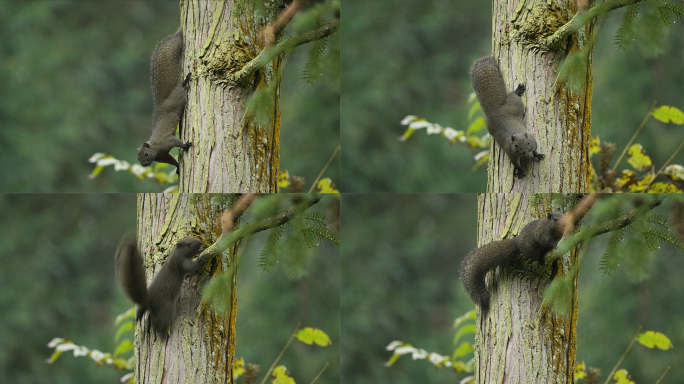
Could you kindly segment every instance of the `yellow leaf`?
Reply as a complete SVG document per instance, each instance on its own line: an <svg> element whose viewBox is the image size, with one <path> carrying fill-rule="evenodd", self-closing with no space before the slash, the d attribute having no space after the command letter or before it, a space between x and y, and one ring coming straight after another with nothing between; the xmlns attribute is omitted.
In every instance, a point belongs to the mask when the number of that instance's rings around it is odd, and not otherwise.
<svg viewBox="0 0 684 384"><path fill-rule="evenodd" d="M277 184L278 188L286 188L290 186L289 174L290 173L286 170L283 171L282 170L278 176Z"/></svg>
<svg viewBox="0 0 684 384"><path fill-rule="evenodd" d="M244 367L244 358L241 357L241 358L234 362L234 368L233 370L234 374L234 378L236 379L240 376L244 374L246 371Z"/></svg>
<svg viewBox="0 0 684 384"><path fill-rule="evenodd" d="M317 192L324 193L339 193L339 191L335 189L331 179L329 178L325 178L320 180L317 186Z"/></svg>
<svg viewBox="0 0 684 384"><path fill-rule="evenodd" d="M663 171L662 174L663 174L669 177L674 180L683 181L684 181L684 166L677 164L670 164L672 165L668 165Z"/></svg>
<svg viewBox="0 0 684 384"><path fill-rule="evenodd" d="M659 332L648 331L639 335L637 340L643 345L649 348L653 348L656 347L662 350L667 350L673 347L671 341L663 334Z"/></svg>
<svg viewBox="0 0 684 384"><path fill-rule="evenodd" d="M684 113L680 110L674 107L666 106L661 106L653 111L652 115L658 120L667 123L673 123L679 125L684 124Z"/></svg>
<svg viewBox="0 0 684 384"><path fill-rule="evenodd" d="M285 366L282 365L277 367L273 370L272 377L272 384L296 384L294 379L290 377Z"/></svg>
<svg viewBox="0 0 684 384"><path fill-rule="evenodd" d="M589 151L590 155L592 154L596 154L600 152L600 140L598 136L593 136L595 137L592 137L589 143Z"/></svg>
<svg viewBox="0 0 684 384"><path fill-rule="evenodd" d="M645 150L643 148L640 144L634 144L629 148L628 153L628 162L636 169L640 171L644 171L649 168L652 164L650 157L645 154Z"/></svg>
<svg viewBox="0 0 684 384"><path fill-rule="evenodd" d="M586 370L585 363L582 361L575 366L574 375L575 379L582 379L586 377Z"/></svg>
<svg viewBox="0 0 684 384"><path fill-rule="evenodd" d="M648 193L683 193L684 191L680 189L675 185L670 183L661 182L657 182L652 184L646 191Z"/></svg>
<svg viewBox="0 0 684 384"><path fill-rule="evenodd" d="M639 180L635 183L629 186L630 191L633 192L642 192L646 190L646 189L650 184L654 178L654 174L650 173Z"/></svg>
<svg viewBox="0 0 684 384"><path fill-rule="evenodd" d="M302 342L310 345L315 344L321 346L326 346L331 344L331 340L326 333L319 329L310 327L307 327L297 332L296 338Z"/></svg>
<svg viewBox="0 0 684 384"><path fill-rule="evenodd" d="M630 170L623 170L619 178L615 181L615 185L623 189L636 181L636 173Z"/></svg>
<svg viewBox="0 0 684 384"><path fill-rule="evenodd" d="M617 384L635 384L634 382L630 380L631 376L629 376L626 370L623 369L616 372L613 377L613 381Z"/></svg>

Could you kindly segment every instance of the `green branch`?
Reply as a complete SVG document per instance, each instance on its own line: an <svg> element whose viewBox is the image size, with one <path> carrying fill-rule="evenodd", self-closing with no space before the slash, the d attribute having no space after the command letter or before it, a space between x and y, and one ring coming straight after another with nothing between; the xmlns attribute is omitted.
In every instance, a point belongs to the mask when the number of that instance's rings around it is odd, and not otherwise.
<svg viewBox="0 0 684 384"><path fill-rule="evenodd" d="M243 83L248 79L258 70L262 68L270 62L276 57L286 51L303 44L316 40L322 39L336 32L339 26L339 19L335 19L318 29L299 35L293 36L281 42L274 47L264 49L253 59L246 64L234 75L233 80L237 83Z"/></svg>
<svg viewBox="0 0 684 384"><path fill-rule="evenodd" d="M543 40L542 45L547 48L551 48L563 41L569 36L574 33L594 19L602 15L615 9L641 2L643 0L606 0L583 12L581 11L576 13L569 22L562 26L552 35Z"/></svg>
<svg viewBox="0 0 684 384"><path fill-rule="evenodd" d="M605 233L614 231L625 227L633 223L636 218L640 217L658 206L662 203L662 199L657 199L630 211L616 219L587 227L574 235L565 239L556 250L556 256L552 257L553 260L581 243L589 239Z"/></svg>
<svg viewBox="0 0 684 384"><path fill-rule="evenodd" d="M229 247L242 239L252 235L252 234L284 224L288 222L321 200L321 195L313 195L299 204L289 208L275 216L263 220L255 223L247 224L236 230L226 234L222 234L216 241L216 242L203 251L197 259L202 267L210 260L224 252Z"/></svg>

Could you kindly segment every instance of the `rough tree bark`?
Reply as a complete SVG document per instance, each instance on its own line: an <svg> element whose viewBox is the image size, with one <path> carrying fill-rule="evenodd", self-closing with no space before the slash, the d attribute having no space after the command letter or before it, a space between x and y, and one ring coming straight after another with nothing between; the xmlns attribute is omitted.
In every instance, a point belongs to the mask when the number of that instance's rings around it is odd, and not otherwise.
<svg viewBox="0 0 684 384"><path fill-rule="evenodd" d="M242 0L207 0L191 1L181 0L181 25L185 38L185 46L183 66L184 71L191 74L186 108L183 123L182 141L191 141L193 145L189 152L181 151L180 162L179 192L275 192L279 168L280 112L280 83L274 87L273 104L269 113L271 117L269 126L258 126L256 122L245 116L245 108L250 96L257 90L274 81L281 62L279 56L245 80L236 81L235 74L264 48L260 34L261 29L277 16L277 7L272 7L272 13L260 18L254 17L253 2Z"/></svg>
<svg viewBox="0 0 684 384"><path fill-rule="evenodd" d="M233 246L220 257L215 259L185 279L177 306L177 317L172 324L170 335L166 341L162 340L149 328L148 314L136 328L135 349L135 375L137 383L233 383L233 368L235 345L235 320L237 305L236 288L237 276L232 279L232 306L227 316L212 312L207 306L201 304L201 289L212 275L224 272L230 263L236 260L237 247ZM143 255L149 283L165 262L165 258L178 240L187 236L202 238L204 246L216 239L216 232L211 229L219 223L211 210L210 195L166 194L144 194L138 196L137 209L138 242Z"/></svg>
<svg viewBox="0 0 684 384"><path fill-rule="evenodd" d="M552 48L548 48L544 40L573 17L577 10L576 0L553 0L542 2L533 2L521 0L493 0L493 55L499 63L508 90L512 91L519 83L526 84L524 99L526 107L525 120L526 130L537 138L538 151L546 155L545 159L531 164L527 176L521 180L513 177L513 167L503 151L492 142L488 172L488 192L588 192L590 175L588 147L590 138L591 102L593 84L591 66L592 56L588 54L586 85L582 92L572 92L558 78L558 70L563 60L571 53L577 51L586 45L592 28L591 23Z"/></svg>
<svg viewBox="0 0 684 384"><path fill-rule="evenodd" d="M577 280L573 282L571 313L568 318L557 317L541 306L543 289L551 280L565 274L572 260L577 257L575 249L569 255L554 261L552 267L542 268L534 264L520 262L510 267L500 268L488 275L487 280L491 298L489 314L485 318L478 310L476 339L475 364L476 383L541 383L572 384L576 350ZM513 237L529 222L552 211L550 195L511 194L482 194L478 196L478 246L497 240Z"/></svg>

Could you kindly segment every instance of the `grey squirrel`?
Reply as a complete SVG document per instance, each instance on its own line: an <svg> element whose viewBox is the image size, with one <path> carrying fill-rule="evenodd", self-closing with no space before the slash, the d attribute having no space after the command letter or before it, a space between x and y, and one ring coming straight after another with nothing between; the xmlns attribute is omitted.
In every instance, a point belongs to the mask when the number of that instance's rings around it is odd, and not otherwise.
<svg viewBox="0 0 684 384"><path fill-rule="evenodd" d="M507 94L504 81L497 64L493 56L487 56L476 60L471 69L471 82L481 106L486 116L486 125L489 132L499 146L506 152L514 167L514 177L524 178L525 173L521 165L521 159L531 157L537 160L543 159L544 155L536 151L537 144L534 138L526 132L523 120L525 109L521 97L525 90L525 86L521 84L512 92Z"/></svg>
<svg viewBox="0 0 684 384"><path fill-rule="evenodd" d="M560 212L551 212L544 218L535 220L527 224L516 237L493 242L473 250L465 257L461 265L460 275L465 289L475 303L479 305L484 314L488 312L490 296L485 283L485 277L487 272L501 266L505 266L520 258L531 261L537 261L540 265L544 265L544 255L555 248L563 233L558 221L564 213Z"/></svg>
<svg viewBox="0 0 684 384"><path fill-rule="evenodd" d="M148 166L154 161L176 165L176 173L179 174L179 165L175 158L168 152L175 147L179 147L188 150L193 143L187 142L183 143L175 134L184 110L187 96L186 89L190 74L181 82L181 60L183 52L183 35L180 29L175 33L157 44L151 58L151 83L154 97L153 130L151 137L137 149L138 160L144 166Z"/></svg>
<svg viewBox="0 0 684 384"><path fill-rule="evenodd" d="M185 276L194 272L200 267L201 262L191 259L194 255L201 251L201 241L190 237L183 238L177 242L163 266L147 288L142 256L137 246L135 236L126 234L119 245L115 254L115 267L117 279L126 295L137 305L136 312L136 321L140 320L146 311L150 312L151 325L158 334L163 337L168 333L169 327L175 316L175 307Z"/></svg>

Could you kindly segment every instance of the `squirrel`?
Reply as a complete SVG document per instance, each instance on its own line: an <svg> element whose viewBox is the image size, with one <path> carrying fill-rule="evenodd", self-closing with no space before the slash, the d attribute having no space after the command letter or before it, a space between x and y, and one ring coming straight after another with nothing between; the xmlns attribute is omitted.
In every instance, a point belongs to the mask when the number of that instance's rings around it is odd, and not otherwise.
<svg viewBox="0 0 684 384"><path fill-rule="evenodd" d="M153 130L151 137L137 149L138 160L144 166L148 166L154 161L176 165L176 173L179 174L179 165L175 158L169 153L172 148L179 147L188 150L193 143L187 142L183 143L175 134L183 113L187 98L186 89L190 74L186 76L185 80L181 81L181 60L183 52L183 35L180 28L176 33L168 37L157 44L151 58L151 83L154 97Z"/></svg>
<svg viewBox="0 0 684 384"><path fill-rule="evenodd" d="M523 120L525 109L521 97L525 90L524 84L519 84L515 90L507 94L503 77L493 56L487 56L476 60L471 69L471 82L481 106L486 116L486 126L490 134L501 148L506 152L514 167L514 177L522 178L526 175L521 165L522 158L527 158L531 155L536 161L544 158L543 154L537 152L537 144L534 138L526 132Z"/></svg>
<svg viewBox="0 0 684 384"><path fill-rule="evenodd" d="M149 311L151 324L157 334L163 337L168 333L169 327L175 316L175 308L185 276L194 272L200 267L201 262L191 259L194 255L202 251L201 241L190 237L183 238L177 242L160 271L154 278L147 288L143 262L143 258L137 246L135 236L131 235L125 235L115 252L115 267L117 279L126 295L136 304L136 321L141 320L145 312Z"/></svg>
<svg viewBox="0 0 684 384"><path fill-rule="evenodd" d="M460 275L465 289L475 303L479 305L483 313L488 313L490 296L486 288L485 279L487 272L501 266L505 266L520 258L531 261L538 261L540 265L544 265L544 258L546 253L555 248L563 233L558 221L564 213L561 212L551 212L544 218L535 220L527 224L516 237L493 242L473 250L467 254L461 265Z"/></svg>

